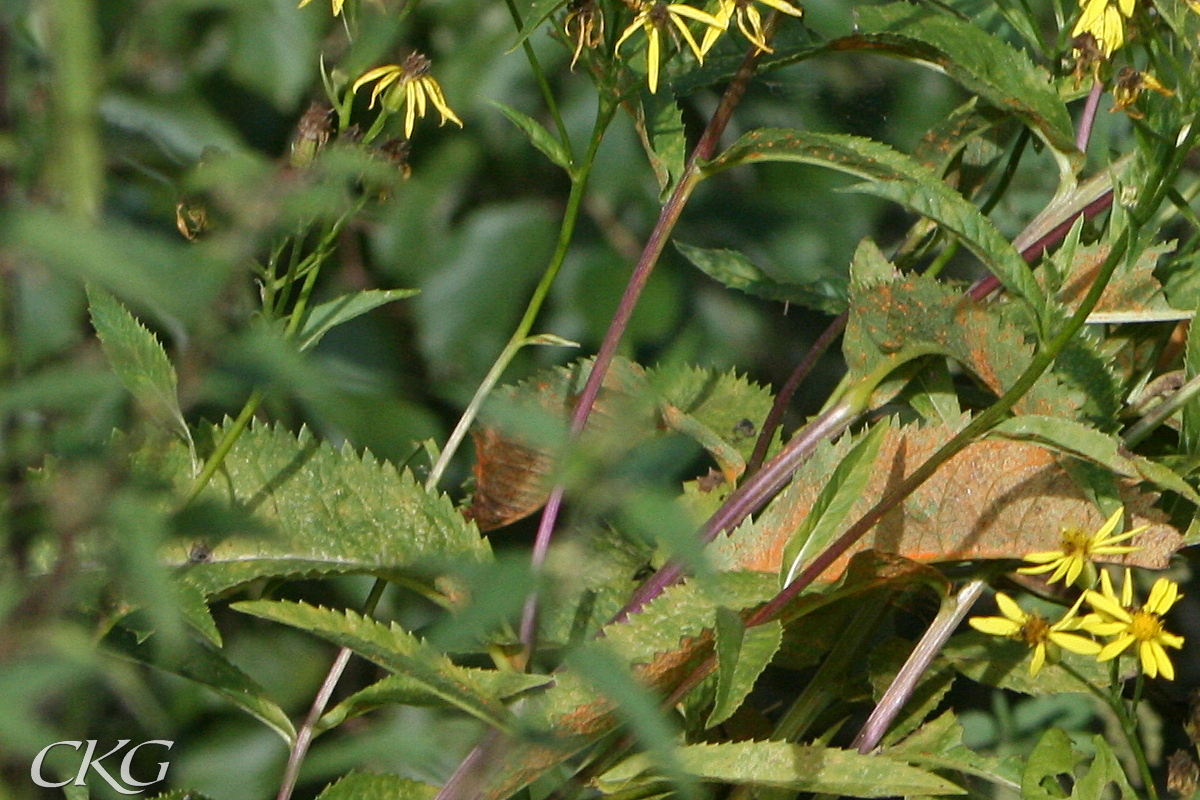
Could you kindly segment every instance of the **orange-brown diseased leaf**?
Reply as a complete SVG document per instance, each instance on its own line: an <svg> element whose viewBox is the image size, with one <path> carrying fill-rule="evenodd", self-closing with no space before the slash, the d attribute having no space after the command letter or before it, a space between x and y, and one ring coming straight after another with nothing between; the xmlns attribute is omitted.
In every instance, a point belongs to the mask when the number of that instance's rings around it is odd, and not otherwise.
<svg viewBox="0 0 1200 800"><path fill-rule="evenodd" d="M869 548L923 562L989 559L1019 559L1030 552L1058 550L1064 527L1096 530L1105 518L1063 468L1066 457L1033 443L989 440L969 444L888 515L820 578L829 582L840 576L851 554ZM840 445L814 458L799 471L793 485L776 499L756 524L742 528L725 546L727 559L741 569L779 571L785 544L807 514L820 490L821 471L846 445ZM861 499L847 517L847 528L955 434L945 425L889 430ZM1131 526L1150 525L1132 542L1143 549L1113 561L1161 570L1184 541L1180 533L1165 522L1165 515L1151 507L1158 494L1139 489L1133 481L1122 481L1119 485Z"/></svg>
<svg viewBox="0 0 1200 800"><path fill-rule="evenodd" d="M1135 313L1171 310L1163 294L1163 287L1153 273L1160 258L1175 250L1173 242L1145 249L1133 266L1120 263L1094 309L1092 314ZM1075 248L1073 260L1057 292L1057 299L1072 310L1078 306L1088 291L1111 249L1108 244L1098 243Z"/></svg>
<svg viewBox="0 0 1200 800"><path fill-rule="evenodd" d="M473 432L476 448L475 489L471 504L462 513L476 522L482 531L492 530L522 519L542 507L549 493L559 452L563 446L569 417L592 368L590 360L542 372L525 382L500 388L486 407L481 424ZM617 358L610 367L588 422L587 435L592 438L619 431L623 446L632 446L654 432L654 414L643 408L631 408L639 397L644 400L649 392L644 371L635 363Z"/></svg>
<svg viewBox="0 0 1200 800"><path fill-rule="evenodd" d="M866 375L887 358L904 349L927 344L965 367L992 392L1000 396L1018 379L1033 358L1032 332L1017 324L1015 316L1004 304L973 300L959 289L925 276L908 276L881 283L851 287L850 315L842 349L849 369L853 375ZM1064 389L1053 372L1046 372L1014 408L1020 413L1073 416L1080 403Z"/></svg>

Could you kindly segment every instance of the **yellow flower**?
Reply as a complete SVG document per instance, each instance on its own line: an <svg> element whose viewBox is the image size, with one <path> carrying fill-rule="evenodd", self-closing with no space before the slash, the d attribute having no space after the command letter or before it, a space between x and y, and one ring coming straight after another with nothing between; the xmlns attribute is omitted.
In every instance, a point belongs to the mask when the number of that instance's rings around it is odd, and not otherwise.
<svg viewBox="0 0 1200 800"><path fill-rule="evenodd" d="M766 41L760 13L750 0L721 0L716 17L723 25L721 31L710 27L706 32L700 49L706 54L719 36L727 27L736 12L737 24L743 35L761 51L773 52ZM782 0L757 0L767 6L782 13L797 17L803 17L803 10Z"/></svg>
<svg viewBox="0 0 1200 800"><path fill-rule="evenodd" d="M374 107L376 101L382 94L384 108L393 112L405 107L405 136L410 138L416 117L425 117L429 102L441 113L441 125L450 120L462 127L463 123L448 106L439 84L428 73L431 61L419 53L414 53L407 58L402 66L388 65L375 68L362 75L352 86L352 92L356 92L367 83L377 81L371 95L370 107Z"/></svg>
<svg viewBox="0 0 1200 800"><path fill-rule="evenodd" d="M1076 37L1086 32L1094 36L1105 58L1110 57L1112 53L1123 45L1125 40L1125 22L1133 13L1136 0L1080 0L1082 11L1081 16L1072 31L1072 37Z"/></svg>
<svg viewBox="0 0 1200 800"><path fill-rule="evenodd" d="M647 55L648 83L651 93L655 93L658 85L662 31L671 31L669 26L674 25L682 35L699 62L703 62L704 53L688 27L686 18L701 22L711 29L723 31L726 25L710 14L680 3L667 3L660 0L650 0L640 5L638 14L617 40L615 49L618 53L621 45L640 27L647 36Z"/></svg>
<svg viewBox="0 0 1200 800"><path fill-rule="evenodd" d="M973 617L968 621L971 627L990 635L1003 636L1023 641L1034 650L1029 672L1036 677L1047 659L1047 649L1056 646L1081 655L1095 655L1101 651L1101 645L1091 639L1068 632L1079 629L1083 621L1075 617L1083 600L1082 596L1061 619L1052 624L1037 612L1026 613L1007 595L999 592L994 596L1003 617Z"/></svg>
<svg viewBox="0 0 1200 800"><path fill-rule="evenodd" d="M332 4L332 12L335 17L341 14L344 6L345 0L331 0ZM313 0L303 0L298 4L298 8L302 8L309 4Z"/></svg>
<svg viewBox="0 0 1200 800"><path fill-rule="evenodd" d="M1046 582L1051 583L1064 578L1067 585L1074 584L1086 565L1098 555L1121 555L1137 551L1140 547L1118 544L1146 530L1150 526L1143 526L1115 536L1111 536L1121 518L1124 509L1120 508L1089 538L1085 531L1075 528L1064 529L1062 533L1062 543L1059 550L1030 553L1023 560L1039 565L1016 570L1024 574L1040 574L1053 571Z"/></svg>
<svg viewBox="0 0 1200 800"><path fill-rule="evenodd" d="M1163 646L1181 648L1184 641L1183 637L1164 631L1162 618L1181 597L1176 583L1160 577L1152 587L1148 601L1139 609L1134 609L1130 571L1126 568L1122 596L1118 599L1106 571L1101 577L1102 591L1089 590L1084 595L1096 613L1087 615L1081 622L1082 628L1095 635L1115 638L1101 649L1097 657L1100 662L1117 657L1136 642L1142 671L1151 678L1161 675L1168 680L1174 680L1174 668Z"/></svg>

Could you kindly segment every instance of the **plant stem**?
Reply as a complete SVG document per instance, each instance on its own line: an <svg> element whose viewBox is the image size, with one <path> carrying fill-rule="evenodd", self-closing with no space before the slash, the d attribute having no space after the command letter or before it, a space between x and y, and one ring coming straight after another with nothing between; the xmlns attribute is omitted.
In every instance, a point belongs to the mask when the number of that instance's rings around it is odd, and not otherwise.
<svg viewBox="0 0 1200 800"><path fill-rule="evenodd" d="M104 194L104 162L97 113L101 75L105 74L100 62L100 44L93 0L61 0L49 5L55 76L53 94L57 146L54 151L53 178L59 189L63 207L77 219L94 220L99 216Z"/></svg>
<svg viewBox="0 0 1200 800"><path fill-rule="evenodd" d="M582 162L576 166L555 250L545 272L534 291L523 316L506 345L479 386L444 446L425 483L426 489L432 491L437 487L452 457L457 451L478 414L483 403L519 350L528 343L529 334L565 258L572 239L597 151L616 110L616 105L602 95L591 139Z"/></svg>
<svg viewBox="0 0 1200 800"><path fill-rule="evenodd" d="M857 735L852 745L861 753L868 753L876 747L893 720L912 695L919 680L954 631L973 606L987 584L985 580L975 579L964 585L957 594L944 600L937 615L915 647Z"/></svg>
<svg viewBox="0 0 1200 800"><path fill-rule="evenodd" d="M298 779L301 766L313 738L315 726L320 719L347 665L352 652L349 648L341 648L332 667L327 674L293 743L277 800L289 800L293 792ZM373 585L363 607L362 615L370 616L376 608L386 586L386 582L378 579Z"/></svg>
<svg viewBox="0 0 1200 800"><path fill-rule="evenodd" d="M1076 146L1080 152L1086 153L1093 128L1100 98L1103 92L1103 83L1095 76L1080 119L1077 133Z"/></svg>
<svg viewBox="0 0 1200 800"><path fill-rule="evenodd" d="M544 101L555 123L561 143L568 154L569 160L573 163L575 159L567 129L561 116L560 110L550 87L547 79L528 37L522 41L523 49L539 87ZM514 0L505 0L508 9L513 19L515 27L518 32L524 28L524 23Z"/></svg>

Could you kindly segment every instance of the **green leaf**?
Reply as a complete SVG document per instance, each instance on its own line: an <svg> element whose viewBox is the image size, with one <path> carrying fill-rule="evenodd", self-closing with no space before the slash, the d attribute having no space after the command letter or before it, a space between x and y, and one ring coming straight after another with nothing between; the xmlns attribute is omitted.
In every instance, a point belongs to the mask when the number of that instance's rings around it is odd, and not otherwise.
<svg viewBox="0 0 1200 800"><path fill-rule="evenodd" d="M1116 757L1103 735L1095 735L1092 740L1095 751L1095 756L1090 767L1085 775L1077 781L1071 797L1079 800L1107 796L1107 790L1110 785L1115 785L1120 793L1122 800L1137 800L1139 794L1133 789L1120 762Z"/></svg>
<svg viewBox="0 0 1200 800"><path fill-rule="evenodd" d="M255 681L226 659L223 653L198 643L191 644L178 652L165 652L164 648L156 647L154 638L142 641L137 633L118 625L105 636L102 644L110 652L185 678L209 688L238 707L255 717L281 736L290 747L295 735L295 731L287 715L272 701Z"/></svg>
<svg viewBox="0 0 1200 800"><path fill-rule="evenodd" d="M316 345L327 332L336 326L351 320L387 303L417 295L420 290L410 289L376 290L371 289L345 295L334 300L323 303L311 309L307 316L299 334L298 347L301 351L310 349Z"/></svg>
<svg viewBox="0 0 1200 800"><path fill-rule="evenodd" d="M728 609L721 608L717 611L715 632L717 663L716 679L717 683L714 706L705 725L706 729L722 723L735 713L752 689L758 677L771 661L782 643L783 627L778 620L749 629L745 628L740 615Z"/></svg>
<svg viewBox="0 0 1200 800"><path fill-rule="evenodd" d="M687 155L687 143L681 109L673 93L665 92L650 94L646 89L640 92L641 101L637 108L635 125L651 166L660 187L660 200L665 201L683 172Z"/></svg>
<svg viewBox="0 0 1200 800"><path fill-rule="evenodd" d="M855 35L830 42L828 48L835 51L865 49L873 53L884 53L929 64L993 105L1018 117L1056 149L1065 153L1076 153L1074 131L1070 115L1054 87L1049 74L1035 66L1025 52L1014 48L982 29L977 23L944 13L931 6L897 2L880 6L860 6L855 8L856 22Z"/></svg>
<svg viewBox="0 0 1200 800"><path fill-rule="evenodd" d="M181 566L180 579L210 596L266 576L313 576L355 573L397 578L423 577L436 569L435 562L458 557L477 561L491 558L490 547L445 497L426 492L407 471L401 472L367 453L360 455L347 445L339 449L318 441L305 429L298 436L284 429L253 423L238 439L223 462L221 471L200 496L205 501L239 506L272 531L272 535L232 534L215 543L183 540L164 549L166 562ZM181 496L189 490L192 480L186 457L177 446L166 460ZM207 431L215 442L225 435L232 423ZM194 557L197 548L204 552L203 559Z"/></svg>
<svg viewBox="0 0 1200 800"><path fill-rule="evenodd" d="M986 635L975 631L969 631L952 638L943 649L939 658L948 661L962 674L980 683L1029 695L1049 695L1091 691L1076 676L1058 664L1047 662L1036 677L1030 675L1029 666L1030 648L1020 641ZM1107 664L1099 664L1094 657L1087 657L1063 651L1060 658L1093 686L1103 688L1109 685L1109 670Z"/></svg>
<svg viewBox="0 0 1200 800"><path fill-rule="evenodd" d="M887 748L886 754L909 763L941 772L947 770L975 776L1011 791L1019 791L1022 763L1018 756L1000 758L981 756L963 745L963 730L952 710L947 712L927 723L900 742Z"/></svg>
<svg viewBox="0 0 1200 800"><path fill-rule="evenodd" d="M708 176L734 166L768 161L806 163L830 168L868 180L847 189L889 199L933 219L952 232L997 276L1011 294L1028 300L1040 314L1046 302L1028 266L1014 247L977 208L948 186L933 172L918 162L886 145L863 137L798 130L766 128L749 132L703 169Z"/></svg>
<svg viewBox="0 0 1200 800"><path fill-rule="evenodd" d="M703 273L727 287L769 300L794 303L833 315L839 314L845 310L847 301L844 289L822 280L804 284L796 284L776 281L739 252L726 249L711 249L696 247L674 240L674 244L681 254Z"/></svg>
<svg viewBox="0 0 1200 800"><path fill-rule="evenodd" d="M518 33L515 41L507 52L511 52L521 45L554 13L567 5L568 0L534 0L524 12L524 23Z"/></svg>
<svg viewBox="0 0 1200 800"><path fill-rule="evenodd" d="M485 686L475 683L467 670L454 664L442 653L395 623L388 625L349 611L342 611L283 601L243 601L231 605L235 610L298 628L347 648L391 671L405 676L424 691L494 727L505 728L510 724L508 711L496 696L489 694Z"/></svg>
<svg viewBox="0 0 1200 800"><path fill-rule="evenodd" d="M908 765L881 754L862 755L856 752L824 747L804 746L780 742L737 742L739 743L691 745L677 749L677 757L683 768L703 780L740 785L776 787L788 790L868 798L904 795L954 795L966 793L960 787L926 770ZM625 782L651 768L651 763L644 755L637 755L619 764L596 780L602 791L615 791Z"/></svg>
<svg viewBox="0 0 1200 800"><path fill-rule="evenodd" d="M1021 797L1025 800L1059 800L1064 797L1061 778L1074 785L1069 800L1089 800L1093 798L1108 797L1107 786L1115 784L1123 800L1135 800L1139 797L1130 784L1121 766L1103 736L1098 735L1093 738L1096 754L1086 773L1081 778L1075 774L1084 757L1074 746L1069 736L1060 728L1050 728L1043 735L1030 755L1021 783Z"/></svg>
<svg viewBox="0 0 1200 800"><path fill-rule="evenodd" d="M438 787L389 774L350 773L329 786L318 796L318 800L432 800L438 793Z"/></svg>
<svg viewBox="0 0 1200 800"><path fill-rule="evenodd" d="M189 624L200 633L215 647L222 647L223 643L221 635L213 619L204 595L194 587L186 583L176 582L175 589L180 613Z"/></svg>
<svg viewBox="0 0 1200 800"><path fill-rule="evenodd" d="M885 418L860 439L838 464L821 490L804 521L785 547L780 569L785 570L783 585L789 584L809 557L821 552L840 531L846 516L859 500L872 472L880 446L890 426L889 420Z"/></svg>
<svg viewBox="0 0 1200 800"><path fill-rule="evenodd" d="M190 443L191 437L178 402L176 372L159 340L110 294L100 289L88 288L88 297L91 320L106 356L123 384L151 414L169 422L169 426L185 441Z"/></svg>
<svg viewBox="0 0 1200 800"><path fill-rule="evenodd" d="M391 675L352 695L324 714L316 726L317 733L331 729L349 719L388 705L406 705L452 709L457 707L441 695L433 691L420 679L406 673ZM549 676L492 670L464 668L463 669L475 686L479 687L486 696L499 702L531 689L546 685L553 680Z"/></svg>
<svg viewBox="0 0 1200 800"><path fill-rule="evenodd" d="M516 126L523 131L533 145L555 164L571 174L573 168L570 156L561 142L556 138L542 125L531 117L508 105L497 101L490 101L492 105L500 111Z"/></svg>

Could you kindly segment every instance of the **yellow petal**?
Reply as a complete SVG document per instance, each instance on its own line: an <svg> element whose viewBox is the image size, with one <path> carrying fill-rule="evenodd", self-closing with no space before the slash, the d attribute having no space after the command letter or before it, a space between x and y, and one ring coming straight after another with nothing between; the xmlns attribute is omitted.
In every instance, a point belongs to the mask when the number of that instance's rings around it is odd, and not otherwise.
<svg viewBox="0 0 1200 800"><path fill-rule="evenodd" d="M1172 662L1161 646L1154 642L1147 643L1152 653L1156 663L1158 672L1164 678L1168 680L1174 680L1175 674Z"/></svg>
<svg viewBox="0 0 1200 800"><path fill-rule="evenodd" d="M968 619L968 624L973 628L989 635L1008 637L1016 636L1020 633L1022 626L1014 621L1000 617L976 617Z"/></svg>
<svg viewBox="0 0 1200 800"><path fill-rule="evenodd" d="M1120 620L1126 623L1132 622L1132 618L1128 612L1114 600L1102 594L1089 590L1086 594L1087 602L1097 611L1113 619Z"/></svg>
<svg viewBox="0 0 1200 800"><path fill-rule="evenodd" d="M659 53L660 49L659 36L657 27L652 24L648 24L648 46L647 53L648 83L651 94L656 94L659 75Z"/></svg>
<svg viewBox="0 0 1200 800"><path fill-rule="evenodd" d="M679 4L671 4L666 7L672 17L679 16L684 16L703 23L708 26L720 29L724 29L724 24L717 18L705 12L687 5Z"/></svg>
<svg viewBox="0 0 1200 800"><path fill-rule="evenodd" d="M1126 650L1136 639L1131 635L1127 634L1105 645L1097 656L1097 660L1101 662L1111 660Z"/></svg>
<svg viewBox="0 0 1200 800"><path fill-rule="evenodd" d="M439 85L435 80L430 78L426 88L429 98L442 116L443 123L447 120L452 121L463 128L463 123L459 117L454 113L447 103Z"/></svg>
<svg viewBox="0 0 1200 800"><path fill-rule="evenodd" d="M335 17L340 15L343 9L345 0L332 0L332 10Z"/></svg>
<svg viewBox="0 0 1200 800"><path fill-rule="evenodd" d="M401 68L396 65L386 65L372 69L365 73L352 85L351 90L354 94L364 85L391 72L393 72L399 75Z"/></svg>
<svg viewBox="0 0 1200 800"><path fill-rule="evenodd" d="M1017 604L1014 600L1005 593L997 592L995 596L996 603L1004 617L1022 626L1027 621L1028 616Z"/></svg>
<svg viewBox="0 0 1200 800"><path fill-rule="evenodd" d="M1030 664L1030 674L1036 677L1044 664L1046 655L1046 648L1044 643L1038 643L1034 649L1032 658Z"/></svg>
<svg viewBox="0 0 1200 800"><path fill-rule="evenodd" d="M1166 613L1180 598L1177 584L1165 578L1159 578L1152 587L1145 609L1160 616Z"/></svg>
<svg viewBox="0 0 1200 800"><path fill-rule="evenodd" d="M781 0L758 0L765 5L777 11L797 17L803 17L803 9L789 4Z"/></svg>
<svg viewBox="0 0 1200 800"><path fill-rule="evenodd" d="M634 18L633 22L623 31L614 48L614 52L619 54L619 48L634 32L640 28L646 28L651 27L642 24L646 22L648 17L647 12L642 12Z"/></svg>
<svg viewBox="0 0 1200 800"><path fill-rule="evenodd" d="M1064 649L1077 654L1091 656L1100 653L1103 645L1093 640L1076 634L1052 631L1047 635L1050 640Z"/></svg>
<svg viewBox="0 0 1200 800"><path fill-rule="evenodd" d="M1099 541L1110 535L1114 531L1124 512L1124 508L1122 507L1117 509L1093 535L1093 541Z"/></svg>
<svg viewBox="0 0 1200 800"><path fill-rule="evenodd" d="M416 97L419 93L415 82L410 82L404 85L405 91L405 134L406 138L411 138L411 134L415 125L416 111Z"/></svg>
<svg viewBox="0 0 1200 800"><path fill-rule="evenodd" d="M1157 677L1159 670L1159 665L1152 642L1141 642L1138 651L1139 658L1142 670L1147 676L1152 678Z"/></svg>
<svg viewBox="0 0 1200 800"><path fill-rule="evenodd" d="M701 64L703 61L704 52L694 38L685 21L671 14L670 18L673 24L679 29L688 45Z"/></svg>
<svg viewBox="0 0 1200 800"><path fill-rule="evenodd" d="M1061 551L1041 551L1028 554L1023 557L1024 561L1037 564L1047 564L1056 561L1065 557L1065 554ZM1025 572L1030 568L1025 568L1018 571Z"/></svg>
<svg viewBox="0 0 1200 800"><path fill-rule="evenodd" d="M1184 637L1170 633L1162 630L1157 637L1157 641L1163 645L1169 646L1178 649L1182 647L1184 643Z"/></svg>

